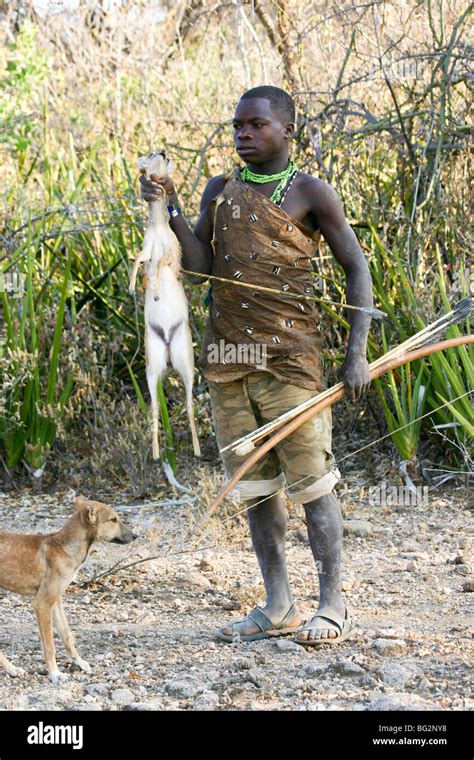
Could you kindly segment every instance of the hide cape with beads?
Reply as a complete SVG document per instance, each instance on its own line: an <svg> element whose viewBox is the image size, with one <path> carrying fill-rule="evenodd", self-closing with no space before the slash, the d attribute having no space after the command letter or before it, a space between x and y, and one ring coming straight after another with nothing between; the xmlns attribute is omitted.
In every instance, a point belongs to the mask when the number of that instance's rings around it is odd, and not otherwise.
<svg viewBox="0 0 474 760"><path fill-rule="evenodd" d="M238 166L230 175L223 191L211 203L210 212L214 217L212 275L232 280L233 284L214 280L208 320L198 363L207 379L217 382L229 382L237 380L252 372L262 370L262 366L245 362L247 356L235 363L209 361L214 346L231 346L252 345L266 348L266 371L271 372L279 381L318 391L325 387L322 375L320 317L314 302L291 297L285 298L286 293L307 296L313 294L312 262L321 234L317 231L312 234L280 207L242 181ZM280 295L237 286L239 282L277 289Z"/></svg>

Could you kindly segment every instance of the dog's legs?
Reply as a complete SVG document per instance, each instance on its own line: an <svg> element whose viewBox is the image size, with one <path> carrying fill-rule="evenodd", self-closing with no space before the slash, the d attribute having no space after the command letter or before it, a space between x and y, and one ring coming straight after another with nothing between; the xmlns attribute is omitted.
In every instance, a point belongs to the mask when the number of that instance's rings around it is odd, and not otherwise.
<svg viewBox="0 0 474 760"><path fill-rule="evenodd" d="M145 334L146 360L146 375L151 399L152 421L152 454L154 461L158 460L160 455L159 446L159 407L157 389L157 383L163 376L166 370L168 353L167 346L151 326L147 324Z"/></svg>
<svg viewBox="0 0 474 760"><path fill-rule="evenodd" d="M3 667L7 674L12 677L17 677L25 675L25 670L21 668L14 666L0 651L0 666Z"/></svg>
<svg viewBox="0 0 474 760"><path fill-rule="evenodd" d="M46 663L50 680L56 685L63 680L67 680L68 676L60 672L57 666L54 641L53 637L52 618L53 607L57 601L57 597L52 598L41 586L33 600L32 604L36 614L44 656Z"/></svg>
<svg viewBox="0 0 474 760"><path fill-rule="evenodd" d="M59 634L65 648L73 660L78 666L82 670L87 673L91 673L92 670L88 662L81 658L75 646L72 632L66 619L61 598L53 605L53 619L54 625Z"/></svg>
<svg viewBox="0 0 474 760"><path fill-rule="evenodd" d="M171 340L170 349L171 362L173 367L180 375L183 381L185 388L187 413L191 430L193 445L194 455L198 457L201 455L199 442L195 426L193 403L192 395L193 387L193 382L194 362L192 340L188 322L183 322Z"/></svg>

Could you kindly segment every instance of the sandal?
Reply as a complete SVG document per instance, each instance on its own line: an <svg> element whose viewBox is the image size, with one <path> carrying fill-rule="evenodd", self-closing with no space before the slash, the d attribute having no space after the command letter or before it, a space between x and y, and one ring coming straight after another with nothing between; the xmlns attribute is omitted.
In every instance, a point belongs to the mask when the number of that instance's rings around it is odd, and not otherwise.
<svg viewBox="0 0 474 760"><path fill-rule="evenodd" d="M241 620L234 621L229 625L232 627L249 619L253 621L258 627L260 631L248 635L242 634L237 631L231 634L225 634L222 629L217 632L216 636L221 640L234 643L253 641L276 637L300 631L303 624L302 622L297 626L287 626L288 622L295 616L296 611L295 604L292 604L288 612L280 623L276 624L268 618L261 608L257 606L249 613L247 617Z"/></svg>
<svg viewBox="0 0 474 760"><path fill-rule="evenodd" d="M332 646L338 644L347 638L354 628L352 621L348 617L348 612L346 607L344 617L329 607L322 607L316 614L308 624L301 628L299 632L315 630L314 622L319 618L327 621L339 629L339 635L332 638L327 638L309 639L305 640L295 637L293 641L304 646L316 646L328 645Z"/></svg>

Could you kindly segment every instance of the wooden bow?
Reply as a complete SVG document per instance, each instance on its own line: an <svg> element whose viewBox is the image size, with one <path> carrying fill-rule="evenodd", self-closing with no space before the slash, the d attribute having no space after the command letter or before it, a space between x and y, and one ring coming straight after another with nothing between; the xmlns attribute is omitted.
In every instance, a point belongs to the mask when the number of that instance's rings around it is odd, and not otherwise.
<svg viewBox="0 0 474 760"><path fill-rule="evenodd" d="M324 393L324 398L296 416L287 424L282 427L260 446L254 450L223 488L206 513L206 518L214 513L223 500L235 486L255 464L269 451L308 420L343 397L345 393L345 387L339 383ZM388 358L386 362L380 363L380 360L370 365L370 376L372 380L393 369L435 353L464 344L474 343L474 335L471 334L450 339L416 349L403 352Z"/></svg>

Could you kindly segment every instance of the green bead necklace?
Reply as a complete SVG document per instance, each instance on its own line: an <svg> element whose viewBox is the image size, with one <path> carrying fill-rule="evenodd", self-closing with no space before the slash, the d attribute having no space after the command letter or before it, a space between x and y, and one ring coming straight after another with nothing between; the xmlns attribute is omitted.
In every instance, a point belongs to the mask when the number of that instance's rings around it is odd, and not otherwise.
<svg viewBox="0 0 474 760"><path fill-rule="evenodd" d="M278 183L270 197L270 201L278 205L280 202L283 191L288 182L298 171L294 162L290 158L286 169L278 173L269 175L265 174L259 174L251 171L247 165L241 170L240 175L242 181L247 182L251 182L259 184L264 184L276 181L278 181Z"/></svg>

